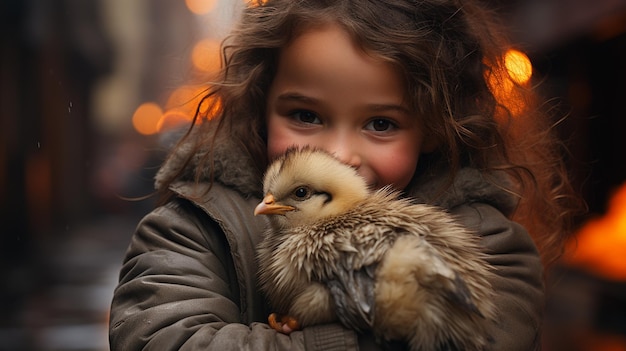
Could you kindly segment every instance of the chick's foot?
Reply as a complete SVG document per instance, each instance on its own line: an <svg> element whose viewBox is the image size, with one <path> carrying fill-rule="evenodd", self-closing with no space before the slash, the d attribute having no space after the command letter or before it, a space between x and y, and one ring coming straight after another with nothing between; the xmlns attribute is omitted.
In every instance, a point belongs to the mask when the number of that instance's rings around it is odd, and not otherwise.
<svg viewBox="0 0 626 351"><path fill-rule="evenodd" d="M288 316L282 316L276 313L271 313L268 318L268 323L271 328L281 333L288 335L293 331L300 330L300 326L298 322L295 318Z"/></svg>

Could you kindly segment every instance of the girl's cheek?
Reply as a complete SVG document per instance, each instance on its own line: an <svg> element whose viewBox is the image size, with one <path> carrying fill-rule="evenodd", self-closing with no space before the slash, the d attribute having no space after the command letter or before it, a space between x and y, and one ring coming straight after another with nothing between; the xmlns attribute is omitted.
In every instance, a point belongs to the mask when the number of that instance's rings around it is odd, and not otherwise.
<svg viewBox="0 0 626 351"><path fill-rule="evenodd" d="M268 139L268 146L267 150L268 154L268 158L271 160L275 159L277 156L281 154L282 148L270 139L269 141Z"/></svg>
<svg viewBox="0 0 626 351"><path fill-rule="evenodd" d="M272 160L284 153L288 148L292 146L297 144L294 140L286 135L279 133L271 133L268 137L268 145L267 150L269 159Z"/></svg>
<svg viewBox="0 0 626 351"><path fill-rule="evenodd" d="M285 148L284 146L286 138L286 134L281 131L282 128L278 125L270 120L268 124L267 147L268 159L272 160L282 153Z"/></svg>
<svg viewBox="0 0 626 351"><path fill-rule="evenodd" d="M314 146L318 146L316 140L320 139L318 138L314 137L312 138L293 131L287 126L278 123L269 126L268 130L267 149L269 159L271 160L283 154L288 148L296 146L301 147L307 145Z"/></svg>

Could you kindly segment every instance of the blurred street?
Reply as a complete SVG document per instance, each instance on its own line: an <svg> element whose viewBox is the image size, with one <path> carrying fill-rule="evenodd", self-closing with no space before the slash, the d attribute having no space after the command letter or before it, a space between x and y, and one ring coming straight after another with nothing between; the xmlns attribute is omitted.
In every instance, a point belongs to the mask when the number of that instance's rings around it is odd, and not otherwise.
<svg viewBox="0 0 626 351"><path fill-rule="evenodd" d="M138 219L133 217L112 216L107 218L101 218L91 223L68 228L66 233L62 234L63 240L43 245L37 278L44 281L34 281L31 292L22 303L22 309L16 316L16 325L11 326L3 325L0 329L0 350L94 350L108 350L108 310L128 239L131 234Z"/></svg>

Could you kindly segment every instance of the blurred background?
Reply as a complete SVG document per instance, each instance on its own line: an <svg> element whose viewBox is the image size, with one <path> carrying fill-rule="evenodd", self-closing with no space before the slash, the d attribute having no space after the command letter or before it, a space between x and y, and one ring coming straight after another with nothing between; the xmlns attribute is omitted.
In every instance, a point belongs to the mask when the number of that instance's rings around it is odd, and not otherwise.
<svg viewBox="0 0 626 351"><path fill-rule="evenodd" d="M243 6L245 0L1 0L0 5L0 199L2 226L0 241L0 317L0 350L108 350L107 332L108 310L124 253L137 221L154 206L152 179L165 154L163 134L172 127L188 122L203 85L219 65L216 50ZM572 151L567 159L575 185L589 204L589 213L577 219L576 239L569 244L570 251L553 271L544 345L546 350L626 350L626 136L626 4L626 0L483 0L500 9L520 45L512 57L511 72L541 82L540 87L568 117L557 129Z"/></svg>

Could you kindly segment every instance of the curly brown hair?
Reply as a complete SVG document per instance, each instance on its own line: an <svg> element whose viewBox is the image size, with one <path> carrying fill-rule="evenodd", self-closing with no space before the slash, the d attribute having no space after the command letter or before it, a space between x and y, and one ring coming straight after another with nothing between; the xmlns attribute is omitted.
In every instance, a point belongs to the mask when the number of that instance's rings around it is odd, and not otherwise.
<svg viewBox="0 0 626 351"><path fill-rule="evenodd" d="M208 89L202 104L213 104L201 110L216 113L219 132L225 132L242 144L255 162L260 176L267 166L265 131L266 96L274 76L281 48L286 46L300 33L313 26L331 22L341 25L363 51L389 62L400 71L405 80L407 98L416 114L421 118L426 133L438 142L437 158L450 168L450 182L461 167L471 166L486 172L506 171L514 181L514 186L507 190L521 199L512 219L524 224L533 237L547 266L560 256L572 212L577 206L576 197L572 191L563 161L563 149L552 130L552 117L530 87L511 82L515 97L524 103L524 114L517 115L494 95L494 81L508 79L501 72L505 50L511 48L497 14L475 2L467 0L269 0L249 4L243 11L238 25L222 45L223 67L219 79ZM205 148L215 140L209 136L197 139L197 149ZM205 128L202 123L196 123L201 117L199 111L191 128Z"/></svg>

